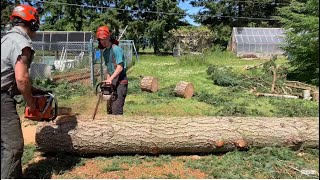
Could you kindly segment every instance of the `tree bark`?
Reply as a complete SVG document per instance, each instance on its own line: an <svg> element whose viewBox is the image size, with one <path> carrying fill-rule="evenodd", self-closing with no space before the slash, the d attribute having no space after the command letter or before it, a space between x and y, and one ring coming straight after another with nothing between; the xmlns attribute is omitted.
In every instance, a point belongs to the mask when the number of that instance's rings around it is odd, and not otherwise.
<svg viewBox="0 0 320 180"><path fill-rule="evenodd" d="M142 91L154 92L158 91L159 86L158 83L158 79L154 77L148 76L144 77L141 81L140 86Z"/></svg>
<svg viewBox="0 0 320 180"><path fill-rule="evenodd" d="M109 116L106 118L97 117L94 122L88 117L65 116L60 118L53 123L51 122L39 123L37 128L36 137L36 142L40 151L47 152L56 152L60 151L65 152L81 154L105 154L138 153L142 154L179 153L202 153L225 152L237 149L247 149L253 147L259 148L268 146L285 147L296 149L308 147L309 148L319 148L319 121L317 117L313 118L282 118L260 117L178 117L174 118L146 117L129 117Z"/></svg>
<svg viewBox="0 0 320 180"><path fill-rule="evenodd" d="M271 97L284 98L297 99L300 97L292 95L281 94L277 94L263 93L256 93L256 96L260 96Z"/></svg>
<svg viewBox="0 0 320 180"><path fill-rule="evenodd" d="M181 81L177 83L175 88L174 91L175 95L181 97L186 98L190 98L192 97L194 92L194 88L193 84L188 82L182 81Z"/></svg>

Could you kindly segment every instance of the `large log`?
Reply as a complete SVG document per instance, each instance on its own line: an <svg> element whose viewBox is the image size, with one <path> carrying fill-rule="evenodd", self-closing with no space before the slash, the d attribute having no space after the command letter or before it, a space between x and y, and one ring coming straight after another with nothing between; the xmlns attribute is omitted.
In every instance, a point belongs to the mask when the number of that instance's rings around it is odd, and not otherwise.
<svg viewBox="0 0 320 180"><path fill-rule="evenodd" d="M319 123L318 118L282 118L260 117L188 117L167 118L153 117L115 117L110 115L104 118L98 117L93 121L88 117L62 117L54 123L39 123L37 128L36 137L36 142L40 151L47 152L56 152L60 151L81 154L89 154L93 153L104 154L139 153L143 154L148 153L154 154L165 153L201 153L224 152L239 149L247 149L253 147L259 148L268 146L287 147L295 149L303 148L307 147L312 148L319 148Z"/></svg>

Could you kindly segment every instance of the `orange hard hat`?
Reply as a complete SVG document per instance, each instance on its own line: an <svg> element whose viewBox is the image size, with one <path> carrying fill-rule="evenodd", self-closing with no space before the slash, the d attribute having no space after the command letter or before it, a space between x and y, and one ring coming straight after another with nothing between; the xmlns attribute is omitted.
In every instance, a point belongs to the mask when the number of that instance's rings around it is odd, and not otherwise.
<svg viewBox="0 0 320 180"><path fill-rule="evenodd" d="M97 30L96 34L96 38L99 39L104 39L108 38L111 34L108 27L106 26L100 26Z"/></svg>
<svg viewBox="0 0 320 180"><path fill-rule="evenodd" d="M32 21L37 21L35 22L40 23L39 16L37 10L31 6L23 4L16 6L13 11L10 17L10 21L11 20L15 17L17 17L21 18L21 19L29 22Z"/></svg>

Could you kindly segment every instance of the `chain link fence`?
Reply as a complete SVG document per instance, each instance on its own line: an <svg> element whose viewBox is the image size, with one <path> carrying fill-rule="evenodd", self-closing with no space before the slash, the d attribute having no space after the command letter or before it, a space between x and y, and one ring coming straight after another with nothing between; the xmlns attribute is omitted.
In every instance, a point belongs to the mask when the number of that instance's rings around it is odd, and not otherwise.
<svg viewBox="0 0 320 180"><path fill-rule="evenodd" d="M92 32L79 32L39 31L33 39L33 45L35 52L34 59L30 67L30 75L32 79L50 79L56 82L66 81L70 83L79 83L79 84L95 86L96 82L105 78L103 76L104 60L101 59L101 51L97 48L98 44L93 38ZM123 50L125 58L127 62L127 69L134 65L133 56L134 52L137 60L138 60L138 55L132 40L121 40L119 45ZM7 33L2 30L1 37L2 37Z"/></svg>
<svg viewBox="0 0 320 180"><path fill-rule="evenodd" d="M90 76L92 56L90 47L90 43L80 42L70 42L66 43L60 42L52 43L34 42L33 46L35 50L35 56L30 68L30 74L31 78L44 79L48 78L57 81L67 81L71 83L75 83L76 82L89 85L91 84Z"/></svg>

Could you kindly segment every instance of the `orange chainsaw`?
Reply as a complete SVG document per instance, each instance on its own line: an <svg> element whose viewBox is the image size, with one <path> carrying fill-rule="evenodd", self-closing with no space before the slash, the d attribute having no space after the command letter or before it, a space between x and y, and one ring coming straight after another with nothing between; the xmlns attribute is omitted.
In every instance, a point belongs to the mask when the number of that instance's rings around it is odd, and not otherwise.
<svg viewBox="0 0 320 180"><path fill-rule="evenodd" d="M55 120L58 114L58 104L56 99L54 95L53 94L48 92L49 93L43 94L39 94L33 95L33 98L36 106L36 110L32 111L31 112L28 106L26 106L25 111L25 118L36 121L51 121ZM53 106L54 103L54 108Z"/></svg>

